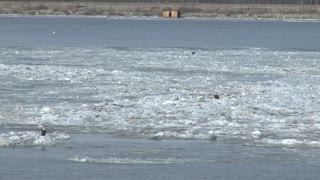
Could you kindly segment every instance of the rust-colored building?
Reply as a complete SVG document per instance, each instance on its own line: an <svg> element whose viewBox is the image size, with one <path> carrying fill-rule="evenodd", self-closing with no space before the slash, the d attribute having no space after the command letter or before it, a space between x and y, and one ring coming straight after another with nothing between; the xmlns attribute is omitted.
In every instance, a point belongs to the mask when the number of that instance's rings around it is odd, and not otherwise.
<svg viewBox="0 0 320 180"><path fill-rule="evenodd" d="M175 18L179 18L180 16L180 12L178 11L175 10L171 11L171 17Z"/></svg>
<svg viewBox="0 0 320 180"><path fill-rule="evenodd" d="M171 12L169 11L163 11L162 15L164 18L168 18L171 17Z"/></svg>
<svg viewBox="0 0 320 180"><path fill-rule="evenodd" d="M162 16L165 18L171 18L169 17L175 18L179 18L180 16L180 12L176 10L173 10L171 11L166 10L162 12Z"/></svg>

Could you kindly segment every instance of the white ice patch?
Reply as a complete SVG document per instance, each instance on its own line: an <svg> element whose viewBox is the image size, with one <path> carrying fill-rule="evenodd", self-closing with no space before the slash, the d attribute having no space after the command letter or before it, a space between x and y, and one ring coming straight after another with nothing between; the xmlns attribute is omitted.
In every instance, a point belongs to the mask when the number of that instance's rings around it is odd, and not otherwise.
<svg viewBox="0 0 320 180"><path fill-rule="evenodd" d="M256 143L258 145L275 146L307 146L316 147L320 147L320 141L313 141L305 139L306 140L290 139L263 139L259 140L255 140L254 143Z"/></svg>
<svg viewBox="0 0 320 180"><path fill-rule="evenodd" d="M189 49L45 49L29 49L3 48L0 52L1 57L0 62L0 103L7 105L0 108L0 124L9 125L53 125L57 127L67 127L72 126L72 130L86 131L110 132L126 136L136 136L150 138L206 139L213 140L234 139L247 142L259 142L266 138L276 141L265 141L261 144L294 144L299 144L301 139L305 139L308 145L316 144L315 140L320 139L319 131L320 127L320 84L320 51L253 49L204 49L197 50L196 56L190 55L193 50ZM288 140L281 142L285 139L294 139L298 142Z"/></svg>
<svg viewBox="0 0 320 180"><path fill-rule="evenodd" d="M68 135L63 133L55 132L45 135L47 136L42 136L41 137L40 132L31 131L17 132L12 131L8 133L4 133L0 134L0 147L21 146L30 146L47 145L51 145L68 139L71 137Z"/></svg>
<svg viewBox="0 0 320 180"><path fill-rule="evenodd" d="M137 158L124 158L118 157L98 158L90 157L88 156L78 155L68 159L70 161L85 163L97 163L116 164L166 164L181 163L193 161L195 160L187 159L167 158L151 158L147 159Z"/></svg>

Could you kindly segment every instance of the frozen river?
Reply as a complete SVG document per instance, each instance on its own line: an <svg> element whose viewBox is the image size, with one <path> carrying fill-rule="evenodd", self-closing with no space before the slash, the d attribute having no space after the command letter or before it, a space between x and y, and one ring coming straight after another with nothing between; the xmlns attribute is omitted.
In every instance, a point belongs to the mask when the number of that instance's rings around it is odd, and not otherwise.
<svg viewBox="0 0 320 180"><path fill-rule="evenodd" d="M320 23L316 21L215 20L203 19L185 19L173 20L153 18L56 17L34 17L0 16L0 159L3 164L0 168L0 176L9 179L42 179L46 176L50 179L235 179L292 179L317 179L319 166L320 128L320 107L319 94L320 66L319 35ZM45 126L49 134L41 140L39 130Z"/></svg>

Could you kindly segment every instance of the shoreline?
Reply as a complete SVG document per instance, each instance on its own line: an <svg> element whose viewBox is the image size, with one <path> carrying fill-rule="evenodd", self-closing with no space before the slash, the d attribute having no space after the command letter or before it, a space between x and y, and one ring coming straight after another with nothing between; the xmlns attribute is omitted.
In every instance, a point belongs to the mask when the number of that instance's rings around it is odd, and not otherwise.
<svg viewBox="0 0 320 180"><path fill-rule="evenodd" d="M320 5L276 5L254 4L204 4L194 3L190 4L164 3L115 3L93 2L36 2L30 1L26 2L14 1L0 1L0 15L55 15L78 16L92 16L113 17L111 16L120 17L162 17L162 11L167 10L178 10L181 14L181 18L211 18L226 19L224 18L233 19L255 19L298 20L320 20Z"/></svg>

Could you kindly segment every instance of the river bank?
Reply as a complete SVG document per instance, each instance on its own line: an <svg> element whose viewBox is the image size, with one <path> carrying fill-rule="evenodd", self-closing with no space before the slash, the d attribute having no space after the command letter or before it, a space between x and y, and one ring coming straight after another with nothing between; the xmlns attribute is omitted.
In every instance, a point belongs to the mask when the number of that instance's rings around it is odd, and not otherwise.
<svg viewBox="0 0 320 180"><path fill-rule="evenodd" d="M176 10L180 11L182 17L225 18L259 18L282 19L320 19L320 6L314 5L275 5L257 4L253 5L247 4L210 4L194 3L190 4L162 3L116 3L94 2L38 2L0 1L0 14L38 15L78 15L101 16L161 16L163 10Z"/></svg>

